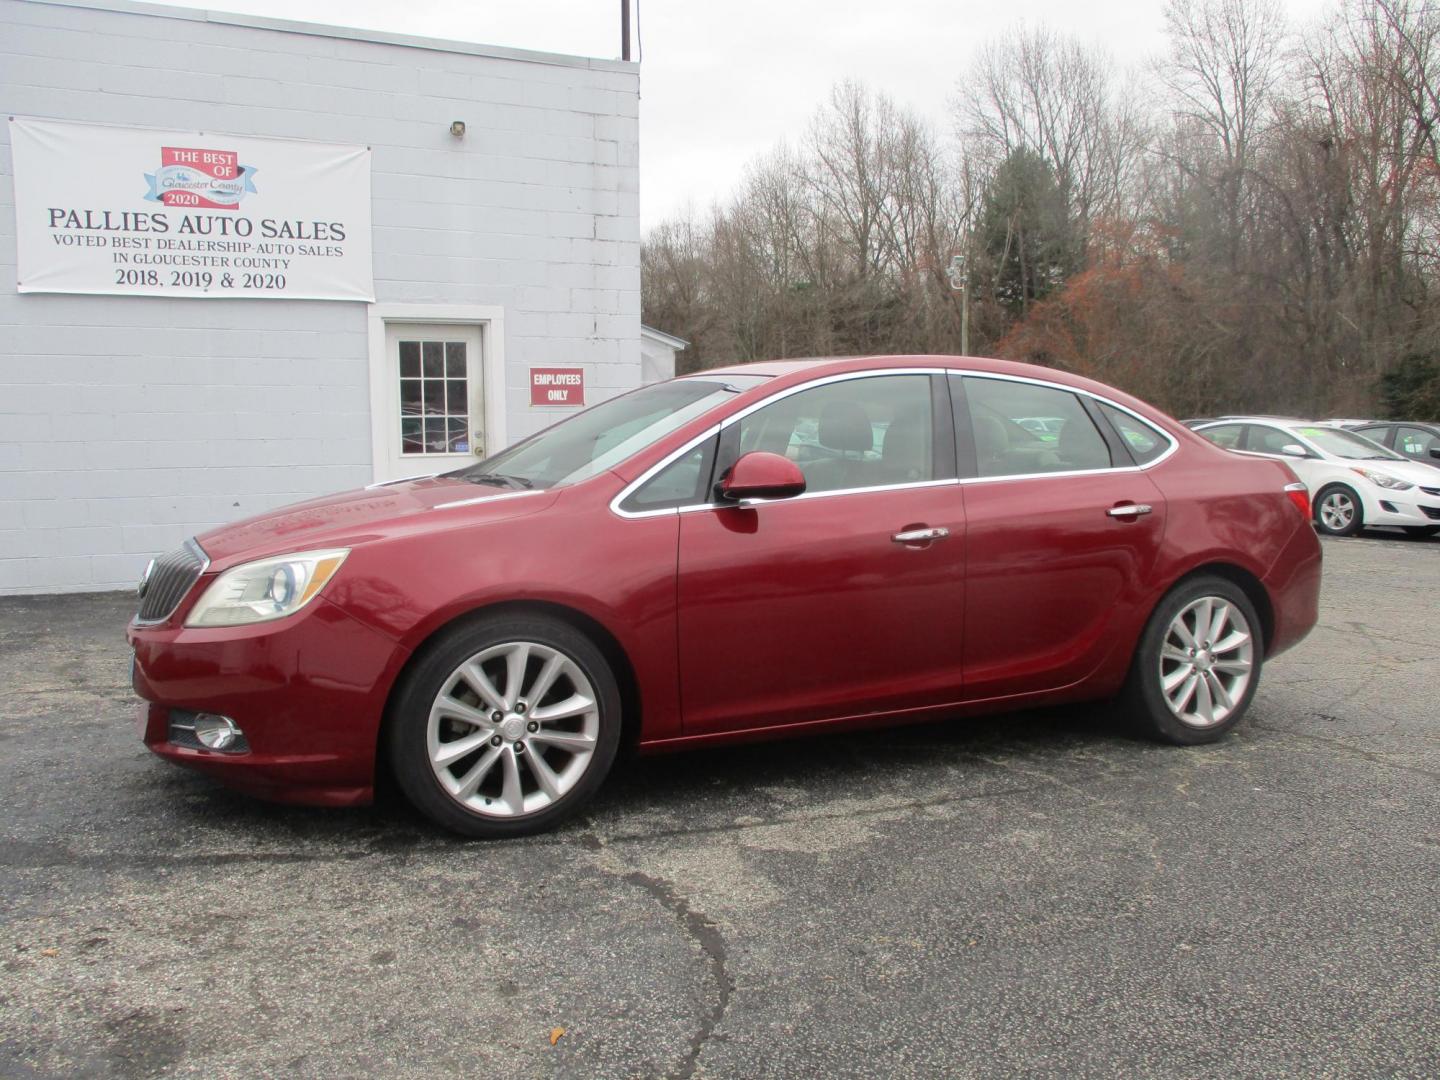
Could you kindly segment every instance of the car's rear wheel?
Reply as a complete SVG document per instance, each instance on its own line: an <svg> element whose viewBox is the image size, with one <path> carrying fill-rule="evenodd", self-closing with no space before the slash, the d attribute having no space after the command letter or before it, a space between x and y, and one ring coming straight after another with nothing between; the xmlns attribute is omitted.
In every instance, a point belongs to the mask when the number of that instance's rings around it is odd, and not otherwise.
<svg viewBox="0 0 1440 1080"><path fill-rule="evenodd" d="M1187 581L1168 594L1155 609L1141 637L1120 702L1134 725L1144 734L1173 744L1190 745L1217 741L1240 723L1256 691L1263 659L1262 627L1251 602L1240 588L1226 579L1207 576Z"/></svg>
<svg viewBox="0 0 1440 1080"><path fill-rule="evenodd" d="M581 632L562 621L537 616L502 616L459 625L436 642L410 671L394 702L388 734L391 760L399 786L416 807L442 826L469 836L491 838L524 835L546 830L577 811L594 794L612 765L620 740L621 704L617 682L601 651Z"/></svg>
<svg viewBox="0 0 1440 1080"><path fill-rule="evenodd" d="M1404 532L1410 536L1420 538L1427 538L1440 534L1440 526L1410 526L1404 528Z"/></svg>
<svg viewBox="0 0 1440 1080"><path fill-rule="evenodd" d="M1323 533L1336 536L1349 536L1359 532L1363 525L1363 508L1358 494L1351 488L1342 484L1333 484L1323 488L1317 493L1314 503L1314 518L1317 529Z"/></svg>

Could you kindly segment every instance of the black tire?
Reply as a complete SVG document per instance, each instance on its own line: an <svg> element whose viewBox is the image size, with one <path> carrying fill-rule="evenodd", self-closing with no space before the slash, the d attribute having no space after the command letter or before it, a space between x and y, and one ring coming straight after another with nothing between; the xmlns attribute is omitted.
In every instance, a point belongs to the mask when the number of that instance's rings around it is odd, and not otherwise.
<svg viewBox="0 0 1440 1080"><path fill-rule="evenodd" d="M1128 677L1117 703L1134 730L1145 737L1177 745L1195 745L1214 742L1226 736L1243 720L1259 684L1264 652L1263 627L1251 602L1239 587L1225 578L1204 576L1184 581L1165 596L1155 608L1139 640ZM1250 673L1242 693L1222 720L1202 727L1185 721L1170 708L1161 685L1161 653L1177 617L1206 596L1230 603L1247 625L1251 640Z"/></svg>
<svg viewBox="0 0 1440 1080"><path fill-rule="evenodd" d="M1313 518L1316 529L1323 534L1334 536L1353 536L1363 528L1363 504L1358 494L1347 485L1337 483L1324 486L1316 495L1313 502ZM1336 510L1343 514L1348 503L1348 516L1343 523L1329 523L1326 519L1326 503L1333 500Z"/></svg>
<svg viewBox="0 0 1440 1080"><path fill-rule="evenodd" d="M430 643L407 674L392 703L387 730L389 758L398 786L417 809L441 826L465 836L479 838L517 837L546 831L577 812L591 799L609 772L619 747L622 727L622 706L617 681L603 654L587 636L566 622L542 616L504 615L458 624ZM442 691L462 684L453 680L461 665L487 651L511 643L527 643L562 654L578 668L593 689L597 729L594 733L594 750L573 785L541 809L500 817L481 812L443 787L429 753L430 712ZM539 745L518 734L513 741L496 746L497 757L490 770L502 775L488 784L501 783L511 764L502 759L509 752L522 782L528 777L529 797L539 795L538 775L520 751ZM491 752L486 742L470 756L451 764L461 770ZM560 675L555 694L567 690L566 675ZM470 723L466 735L482 734L485 729ZM485 791L477 789L471 798L481 801ZM536 672L534 658L523 671ZM494 800L498 808L504 801L498 794ZM521 686L529 681L522 672Z"/></svg>
<svg viewBox="0 0 1440 1080"><path fill-rule="evenodd" d="M1404 532L1409 536L1416 538L1428 538L1440 534L1440 526L1409 526L1404 528Z"/></svg>

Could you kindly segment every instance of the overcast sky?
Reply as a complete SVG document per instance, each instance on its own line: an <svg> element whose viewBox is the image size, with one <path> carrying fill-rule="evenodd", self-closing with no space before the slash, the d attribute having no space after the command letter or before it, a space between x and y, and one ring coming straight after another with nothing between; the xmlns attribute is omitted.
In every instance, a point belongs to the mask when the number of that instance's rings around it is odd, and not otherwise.
<svg viewBox="0 0 1440 1080"><path fill-rule="evenodd" d="M845 78L858 78L948 129L948 104L958 76L975 46L1017 22L1043 23L1108 49L1119 65L1140 64L1164 48L1161 0L672 0L639 0L639 25L643 49L641 95L641 213L646 229L691 202L701 209L732 191L748 160L784 139L798 136L832 85ZM192 6L613 59L620 53L619 0L209 0ZM1294 19L1307 21L1331 6L1332 0L1281 0Z"/></svg>

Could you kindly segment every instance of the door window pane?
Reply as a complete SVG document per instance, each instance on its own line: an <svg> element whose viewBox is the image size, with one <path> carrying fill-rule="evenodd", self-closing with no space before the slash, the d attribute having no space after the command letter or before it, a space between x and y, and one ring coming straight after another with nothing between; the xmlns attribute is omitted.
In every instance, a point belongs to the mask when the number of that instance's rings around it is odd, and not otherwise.
<svg viewBox="0 0 1440 1080"><path fill-rule="evenodd" d="M762 450L781 454L796 462L806 477L807 492L822 492L927 481L934 478L932 412L929 377L924 374L853 378L801 391L746 416L739 421L740 453Z"/></svg>
<svg viewBox="0 0 1440 1080"><path fill-rule="evenodd" d="M1430 450L1440 444L1440 438L1428 432L1415 428L1402 426L1397 429L1395 449L1409 456L1428 460Z"/></svg>
<svg viewBox="0 0 1440 1080"><path fill-rule="evenodd" d="M1263 425L1251 425L1249 430L1248 449L1254 452L1276 455L1282 455L1284 447L1288 445L1299 445L1298 440L1292 435L1279 429Z"/></svg>
<svg viewBox="0 0 1440 1080"><path fill-rule="evenodd" d="M1244 429L1244 425L1236 424L1226 424L1199 430L1196 433L1220 447L1231 450L1239 450L1241 437Z"/></svg>
<svg viewBox="0 0 1440 1080"><path fill-rule="evenodd" d="M401 420L401 453L407 456L471 453L472 443L469 395L467 344L463 341L436 340L403 340L398 343L399 400Z"/></svg>
<svg viewBox="0 0 1440 1080"><path fill-rule="evenodd" d="M967 376L964 380L965 395L976 447L978 472L981 477L1034 474L1107 468L1113 466L1108 446L1074 393L1027 383Z"/></svg>

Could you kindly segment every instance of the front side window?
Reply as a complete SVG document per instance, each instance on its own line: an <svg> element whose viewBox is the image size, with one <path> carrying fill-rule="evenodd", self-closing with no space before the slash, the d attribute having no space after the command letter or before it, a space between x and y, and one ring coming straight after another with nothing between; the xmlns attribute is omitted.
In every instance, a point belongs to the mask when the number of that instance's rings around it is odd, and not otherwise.
<svg viewBox="0 0 1440 1080"><path fill-rule="evenodd" d="M576 483L619 464L690 421L714 409L746 389L759 385L768 377L748 374L683 378L646 386L585 410L474 466L449 474L457 478L519 488L546 488Z"/></svg>
<svg viewBox="0 0 1440 1080"><path fill-rule="evenodd" d="M1109 448L1076 394L1056 388L968 375L963 380L969 419L976 449L978 476L990 477L1101 469L1113 466Z"/></svg>
<svg viewBox="0 0 1440 1080"><path fill-rule="evenodd" d="M1252 425L1249 432L1248 449L1254 452L1280 456L1284 456L1284 447L1299 445L1297 439L1289 433L1276 428L1263 425Z"/></svg>
<svg viewBox="0 0 1440 1080"><path fill-rule="evenodd" d="M921 482L935 479L933 416L929 375L908 374L851 378L800 391L745 416L738 423L738 452L767 451L783 455L795 462L806 477L807 492L821 492Z"/></svg>

